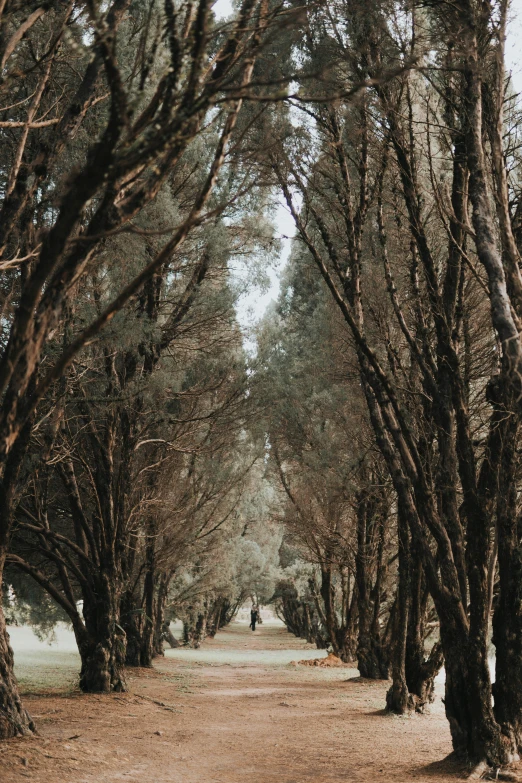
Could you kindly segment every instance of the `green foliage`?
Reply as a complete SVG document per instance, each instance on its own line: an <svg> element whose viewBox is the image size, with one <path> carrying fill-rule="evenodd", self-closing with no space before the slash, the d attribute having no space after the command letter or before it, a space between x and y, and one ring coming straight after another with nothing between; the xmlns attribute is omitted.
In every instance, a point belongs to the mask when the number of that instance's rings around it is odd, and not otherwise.
<svg viewBox="0 0 522 783"><path fill-rule="evenodd" d="M58 622L68 623L68 618L66 614L51 598L47 593L32 580L25 578L13 569L8 569L4 576L3 591L3 604L7 624L15 626L24 625L29 625L40 640L50 642L54 641L54 630Z"/></svg>

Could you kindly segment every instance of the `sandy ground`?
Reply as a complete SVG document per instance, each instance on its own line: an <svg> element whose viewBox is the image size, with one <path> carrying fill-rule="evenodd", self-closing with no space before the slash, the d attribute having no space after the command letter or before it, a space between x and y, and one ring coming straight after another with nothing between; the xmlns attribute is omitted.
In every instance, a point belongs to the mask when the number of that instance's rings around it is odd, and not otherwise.
<svg viewBox="0 0 522 783"><path fill-rule="evenodd" d="M349 668L327 670L290 664L293 660L323 655L288 633L279 623L265 623L253 635L246 624L235 623L197 650L172 650L151 670L130 670L127 695L98 696L78 694L71 681L72 651L63 651L64 661L52 659L52 692L42 693L42 682L35 682L30 665L19 672L27 706L38 723L39 737L10 740L0 745L0 783L17 783L28 780L44 783L116 783L120 781L151 783L335 783L384 781L440 783L457 779L460 773L451 765L441 761L451 750L449 731L439 696L429 715L400 718L382 712L387 683L349 680L359 673ZM40 678L48 680L41 652Z"/></svg>

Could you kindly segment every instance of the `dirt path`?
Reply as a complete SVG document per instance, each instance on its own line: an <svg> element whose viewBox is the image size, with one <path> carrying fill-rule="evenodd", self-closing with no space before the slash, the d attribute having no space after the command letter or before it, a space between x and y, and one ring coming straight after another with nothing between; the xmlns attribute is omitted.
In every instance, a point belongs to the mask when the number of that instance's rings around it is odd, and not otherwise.
<svg viewBox="0 0 522 783"><path fill-rule="evenodd" d="M253 635L246 625L234 624L198 650L173 650L152 670L135 670L129 677L130 693L105 697L75 694L26 696L26 701L41 730L38 738L12 740L0 745L0 782L9 783L31 780L43 783L115 783L121 781L152 783L331 783L389 781L442 783L456 778L453 767L438 763L451 751L449 732L439 698L430 715L402 718L386 715L382 711L387 684L348 681L358 673L348 668L329 670L289 665L291 660L321 655L276 624L264 625Z"/></svg>

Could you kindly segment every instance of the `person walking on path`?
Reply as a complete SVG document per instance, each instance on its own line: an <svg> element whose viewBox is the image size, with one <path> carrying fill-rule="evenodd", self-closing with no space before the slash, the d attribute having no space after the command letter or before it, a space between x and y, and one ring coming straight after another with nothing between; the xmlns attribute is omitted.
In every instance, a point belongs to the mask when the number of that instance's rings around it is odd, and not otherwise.
<svg viewBox="0 0 522 783"><path fill-rule="evenodd" d="M257 620L258 622L259 613L258 609L256 606L252 606L251 613L251 620L250 627L254 632L255 630Z"/></svg>

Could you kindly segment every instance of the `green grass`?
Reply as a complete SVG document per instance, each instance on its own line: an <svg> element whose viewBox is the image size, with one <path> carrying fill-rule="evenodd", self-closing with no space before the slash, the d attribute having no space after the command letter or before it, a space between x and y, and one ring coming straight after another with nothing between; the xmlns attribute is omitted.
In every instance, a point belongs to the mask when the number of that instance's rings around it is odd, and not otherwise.
<svg viewBox="0 0 522 783"><path fill-rule="evenodd" d="M65 694L77 689L80 667L80 659L72 632L67 627L58 627L56 633L56 641L51 644L39 640L29 627L9 628L15 661L15 673L23 694L35 694L48 693Z"/></svg>
<svg viewBox="0 0 522 783"><path fill-rule="evenodd" d="M68 693L78 688L80 661L78 653L56 650L51 648L46 651L24 651L15 653L15 672L22 694L61 693Z"/></svg>
<svg viewBox="0 0 522 783"><path fill-rule="evenodd" d="M198 649L180 648L172 650L168 649L165 653L166 657L173 660L179 660L192 663L224 665L229 664L233 666L244 664L273 665L285 666L294 661L324 657L323 651L313 650L298 650L294 649L264 650L255 649L243 650L207 648L204 646Z"/></svg>

